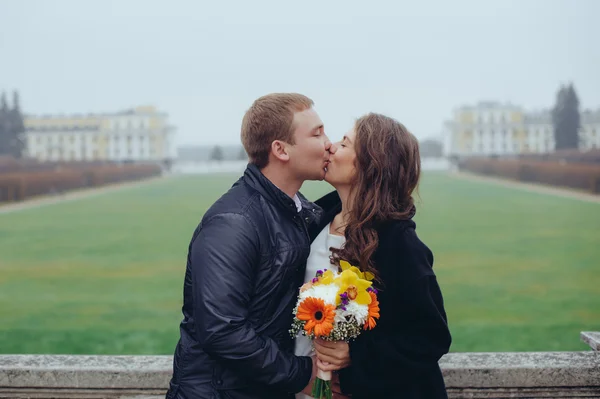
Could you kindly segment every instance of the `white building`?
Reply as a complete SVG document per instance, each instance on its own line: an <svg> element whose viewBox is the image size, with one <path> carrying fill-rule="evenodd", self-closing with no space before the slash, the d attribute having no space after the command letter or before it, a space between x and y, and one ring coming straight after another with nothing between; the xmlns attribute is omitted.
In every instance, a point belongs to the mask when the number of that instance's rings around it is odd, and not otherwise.
<svg viewBox="0 0 600 399"><path fill-rule="evenodd" d="M587 149L596 148L600 148L600 109L594 111L590 111L588 110L581 113L581 119L580 140L582 148Z"/></svg>
<svg viewBox="0 0 600 399"><path fill-rule="evenodd" d="M121 112L106 114L97 114L64 116L60 115L26 116L25 121L26 148L28 155L42 161L154 161L164 162L175 158L177 152L172 139L176 130L167 123L168 115L157 111L154 107L145 106Z"/></svg>
<svg viewBox="0 0 600 399"><path fill-rule="evenodd" d="M507 155L523 153L542 153L553 152L555 148L552 120L550 111L532 112L527 113L520 107L509 104L501 104L493 102L482 102L474 106L464 106L454 110L452 120L446 122L444 126L444 156L498 155ZM582 149L595 148L600 148L600 110L595 112L587 111L581 112L581 121L580 136Z"/></svg>

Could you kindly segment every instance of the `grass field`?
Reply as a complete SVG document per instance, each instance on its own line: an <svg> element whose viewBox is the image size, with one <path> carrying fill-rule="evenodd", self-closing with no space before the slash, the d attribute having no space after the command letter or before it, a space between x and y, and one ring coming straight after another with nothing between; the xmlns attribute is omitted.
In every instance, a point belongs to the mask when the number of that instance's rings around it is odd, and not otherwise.
<svg viewBox="0 0 600 399"><path fill-rule="evenodd" d="M207 175L174 178L81 200L0 215L0 353L149 354L172 354L178 335L184 269L189 239L202 214L232 183L236 175ZM587 350L577 337L582 330L600 330L600 204L520 191L495 185L455 179L439 174L426 174L421 185L416 230L434 252L436 270L444 295L454 341L452 351L498 351ZM313 200L330 189L325 183L311 183L302 189Z"/></svg>

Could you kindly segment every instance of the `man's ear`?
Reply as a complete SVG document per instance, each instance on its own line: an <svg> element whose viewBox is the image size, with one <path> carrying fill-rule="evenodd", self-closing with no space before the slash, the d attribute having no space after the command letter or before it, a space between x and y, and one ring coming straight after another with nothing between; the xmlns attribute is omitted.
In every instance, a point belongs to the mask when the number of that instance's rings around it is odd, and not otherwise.
<svg viewBox="0 0 600 399"><path fill-rule="evenodd" d="M285 162L289 161L289 155L287 146L285 142L278 140L276 140L272 142L271 147L271 152L273 156L280 160L280 161Z"/></svg>

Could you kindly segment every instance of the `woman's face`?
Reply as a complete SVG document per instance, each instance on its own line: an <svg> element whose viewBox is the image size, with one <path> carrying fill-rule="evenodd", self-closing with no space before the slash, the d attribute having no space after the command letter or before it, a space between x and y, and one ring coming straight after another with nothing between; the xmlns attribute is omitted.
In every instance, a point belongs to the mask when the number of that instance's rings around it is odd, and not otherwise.
<svg viewBox="0 0 600 399"><path fill-rule="evenodd" d="M325 180L337 189L344 186L350 186L354 179L356 172L355 165L356 155L355 146L356 134L354 129L352 129L344 136L342 140L332 145L332 152L329 159L329 163L325 177Z"/></svg>

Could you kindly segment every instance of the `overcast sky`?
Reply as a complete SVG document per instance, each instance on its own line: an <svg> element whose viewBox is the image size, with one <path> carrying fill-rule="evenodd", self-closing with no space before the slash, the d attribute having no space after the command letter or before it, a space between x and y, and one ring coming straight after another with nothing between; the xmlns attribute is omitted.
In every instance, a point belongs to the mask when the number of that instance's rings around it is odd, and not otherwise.
<svg viewBox="0 0 600 399"><path fill-rule="evenodd" d="M169 114L171 123L178 128L176 144L238 144L242 115L255 98L270 92L298 91L313 98L331 139L340 138L356 117L373 110L399 119L419 138L440 135L443 122L456 106L487 100L510 102L535 110L552 105L559 84L573 80L584 108L600 108L600 0L553 0L351 1L347 0L293 1L253 1L41 0L0 0L0 90L19 89L25 113L78 113L115 111L143 104L155 105Z"/></svg>

